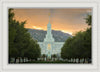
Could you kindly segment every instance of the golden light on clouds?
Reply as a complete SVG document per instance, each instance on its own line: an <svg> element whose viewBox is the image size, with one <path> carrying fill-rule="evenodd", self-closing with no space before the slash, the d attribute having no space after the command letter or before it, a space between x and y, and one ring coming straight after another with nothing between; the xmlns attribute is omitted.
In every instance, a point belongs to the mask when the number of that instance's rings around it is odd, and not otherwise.
<svg viewBox="0 0 100 72"><path fill-rule="evenodd" d="M72 35L72 33L67 31L61 30L62 32L67 33L71 35Z"/></svg>
<svg viewBox="0 0 100 72"><path fill-rule="evenodd" d="M86 18L87 14L91 14L92 10L93 9L87 8L82 8L84 9L80 8L75 8L77 9L73 8L69 9L71 8L66 9L68 8L59 8L55 9L57 8L52 9L42 8L44 9L40 8L42 9L36 8L38 9L34 8L32 9L14 9L15 17L16 20L21 21L25 21L26 19L27 23L25 24L25 28L28 28L42 30L47 30L47 25L49 21L49 15L48 15L50 12L50 22L52 26L53 31L54 30L58 30L63 32L66 33L72 34L79 31L83 31L87 29L88 27L88 25L86 23L84 18Z"/></svg>
<svg viewBox="0 0 100 72"><path fill-rule="evenodd" d="M43 30L43 29L39 27L33 26L34 29Z"/></svg>

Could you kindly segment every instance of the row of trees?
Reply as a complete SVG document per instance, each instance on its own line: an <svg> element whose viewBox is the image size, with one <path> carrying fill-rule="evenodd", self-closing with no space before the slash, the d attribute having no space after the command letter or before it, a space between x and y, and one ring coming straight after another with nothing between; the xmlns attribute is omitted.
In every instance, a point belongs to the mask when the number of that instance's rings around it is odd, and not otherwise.
<svg viewBox="0 0 100 72"><path fill-rule="evenodd" d="M13 9L9 9L9 19L8 17L9 21L8 24L9 22L9 64L11 60L11 58L15 58L15 63L16 61L16 59L19 58L19 62L21 58L22 59L24 60L24 57L27 57L29 59L35 59L36 60L39 56L40 58L41 51L39 45L38 46L37 41L33 40L29 33L27 31L24 27L24 25L26 22L27 21L21 22L20 22L14 19L14 14Z"/></svg>
<svg viewBox="0 0 100 72"><path fill-rule="evenodd" d="M41 55L41 58L45 59L46 58L47 60L47 56L48 55L45 54ZM52 54L51 56L51 60L53 57L54 59L57 58L57 54Z"/></svg>
<svg viewBox="0 0 100 72"><path fill-rule="evenodd" d="M80 59L84 58L84 61L86 59L91 60L91 20L91 15L88 15L86 19L85 17L86 21L86 22L90 27L90 28L87 28L87 30L82 32L81 31L77 33L76 34L76 35L71 38L67 39L64 45L61 50L61 57L64 59L69 59L73 58L74 59L78 58L80 63Z"/></svg>

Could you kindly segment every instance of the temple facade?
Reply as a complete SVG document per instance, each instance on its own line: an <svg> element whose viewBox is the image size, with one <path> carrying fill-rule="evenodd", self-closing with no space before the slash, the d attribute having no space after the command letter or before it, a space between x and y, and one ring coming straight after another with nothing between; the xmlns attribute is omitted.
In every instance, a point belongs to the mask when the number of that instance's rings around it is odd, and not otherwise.
<svg viewBox="0 0 100 72"><path fill-rule="evenodd" d="M45 37L43 42L38 42L39 46L40 44L41 51L41 55L44 54L48 57L47 58L51 59L51 56L54 54L56 54L58 58L59 57L61 56L61 49L64 43L65 42L55 42L55 40L54 40L51 30L52 32L50 21L49 22L47 25L47 32L46 37Z"/></svg>

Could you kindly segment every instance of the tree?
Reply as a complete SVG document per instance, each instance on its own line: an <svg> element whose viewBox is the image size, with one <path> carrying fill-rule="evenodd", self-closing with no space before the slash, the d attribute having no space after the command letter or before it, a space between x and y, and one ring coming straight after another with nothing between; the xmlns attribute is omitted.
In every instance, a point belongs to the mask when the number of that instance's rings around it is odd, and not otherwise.
<svg viewBox="0 0 100 72"><path fill-rule="evenodd" d="M18 50L15 48L14 41L16 33L15 25L16 21L13 19L14 15L15 14L11 11L14 9L9 9L9 19L8 17L9 21L8 19L9 23L8 21L9 25L9 60L8 58L9 61L8 61L10 64L10 59L13 57L17 58L15 57L17 57L18 53ZM16 63L16 58L15 60Z"/></svg>
<svg viewBox="0 0 100 72"><path fill-rule="evenodd" d="M40 48L38 44L35 40L33 40L29 33L28 34L27 29L24 28L24 24L26 24L26 21L22 22L17 21L14 19L14 15L15 15L13 11L13 9L9 9L9 62L10 64L10 60L13 56L14 57L16 61L16 58L20 57L19 58L19 62L21 57L23 60L25 56L30 58L35 59L36 59L40 56L41 52ZM30 55L30 57L28 56L29 55ZM26 54L27 54L28 54L27 56Z"/></svg>
<svg viewBox="0 0 100 72"><path fill-rule="evenodd" d="M61 50L61 57L64 59L69 58L67 59L72 58L76 58L74 59L78 58L80 63L80 58L85 58L83 59L88 58L92 59L91 58L91 27L89 28L86 29L88 30L81 32L81 31L76 33L76 35L71 38L68 38L63 46ZM91 25L91 18L92 18L89 14L88 17L86 19L86 23L88 23L88 25Z"/></svg>
<svg viewBox="0 0 100 72"><path fill-rule="evenodd" d="M51 56L55 59L57 56L58 55L54 54Z"/></svg>
<svg viewBox="0 0 100 72"><path fill-rule="evenodd" d="M43 53L42 57L44 61L44 58L46 58L46 55L44 54Z"/></svg>
<svg viewBox="0 0 100 72"><path fill-rule="evenodd" d="M92 21L92 16L91 15L87 15L87 17L85 19L87 24L90 25L91 25Z"/></svg>

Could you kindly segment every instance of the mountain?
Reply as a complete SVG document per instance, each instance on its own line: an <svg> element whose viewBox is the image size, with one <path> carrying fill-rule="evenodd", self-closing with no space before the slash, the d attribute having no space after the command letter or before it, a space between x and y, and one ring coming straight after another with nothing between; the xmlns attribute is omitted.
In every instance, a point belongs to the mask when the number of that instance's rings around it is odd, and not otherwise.
<svg viewBox="0 0 100 72"><path fill-rule="evenodd" d="M39 42L43 42L47 32L43 30L31 29L27 29L30 34L33 38ZM70 34L61 32L61 31L52 30L52 34L54 39L55 39L56 42L65 42L67 38L68 40L68 37L72 37Z"/></svg>

